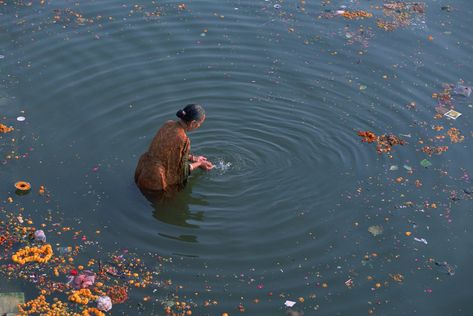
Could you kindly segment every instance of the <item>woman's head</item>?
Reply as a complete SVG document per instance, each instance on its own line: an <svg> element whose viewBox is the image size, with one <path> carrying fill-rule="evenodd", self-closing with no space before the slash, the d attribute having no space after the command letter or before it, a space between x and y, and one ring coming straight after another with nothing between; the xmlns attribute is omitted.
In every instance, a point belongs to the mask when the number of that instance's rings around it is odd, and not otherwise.
<svg viewBox="0 0 473 316"><path fill-rule="evenodd" d="M178 111L177 110L176 116L181 119L184 123L186 123L190 130L191 129L195 129L199 127L203 122L205 119L205 112L202 106L197 104L190 104L185 107L185 108Z"/></svg>

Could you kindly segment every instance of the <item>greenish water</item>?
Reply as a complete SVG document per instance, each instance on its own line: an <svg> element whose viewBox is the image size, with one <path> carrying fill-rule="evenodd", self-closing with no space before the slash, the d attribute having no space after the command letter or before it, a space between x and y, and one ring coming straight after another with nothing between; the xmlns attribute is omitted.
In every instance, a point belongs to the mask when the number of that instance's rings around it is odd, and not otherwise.
<svg viewBox="0 0 473 316"><path fill-rule="evenodd" d="M143 290L134 291L128 304L114 306L116 314L165 315L157 302L173 292L198 304L193 315L239 314L236 308L243 303L246 315L286 315L285 300L298 301L292 309L310 315L410 315L471 315L472 218L471 179L473 97L452 96L455 109L463 114L456 120L434 118L437 101L431 94L443 92L442 83L473 85L472 1L463 0L450 3L427 1L424 13L410 13L410 23L389 32L377 27L376 20L390 18L381 8L384 1L185 1L186 9L178 9L179 2L107 1L52 1L43 5L8 1L0 7L0 29L1 123L14 126L14 142L3 139L0 191L5 198L13 193L12 184L20 179L46 186L52 195L50 203L39 203L33 194L16 198L40 220L48 208L62 210L66 219L78 223L87 237L100 230L100 251L128 249L140 254L160 254L173 260L164 266L161 276L177 285L150 294ZM132 182L135 164L161 124L187 103L203 103L208 117L200 129L190 134L193 154L203 154L224 168L193 175L186 189L167 205L151 205ZM409 143L393 148L392 158L377 154L374 144L361 143L357 130L398 134ZM358 21L331 15L345 4L347 10L366 10L375 16ZM455 126L465 138L459 143L434 138ZM449 146L448 152L430 157L421 151L423 145ZM458 266L454 275L448 275L430 259ZM4 285L7 290L28 291L28 285L14 282ZM153 298L142 311L135 308L145 294ZM382 225L383 233L374 237L367 228ZM218 300L216 306L202 307L204 300ZM420 160L432 161L432 167L422 168ZM6 159L12 149L21 159ZM403 283L393 280L395 274L403 274ZM444 126L444 131L433 130L434 125ZM23 123L15 119L20 115L27 117ZM417 242L414 238L425 238L429 243ZM388 170L397 164L400 170ZM95 256L92 250L84 258ZM412 167L412 174L402 166Z"/></svg>

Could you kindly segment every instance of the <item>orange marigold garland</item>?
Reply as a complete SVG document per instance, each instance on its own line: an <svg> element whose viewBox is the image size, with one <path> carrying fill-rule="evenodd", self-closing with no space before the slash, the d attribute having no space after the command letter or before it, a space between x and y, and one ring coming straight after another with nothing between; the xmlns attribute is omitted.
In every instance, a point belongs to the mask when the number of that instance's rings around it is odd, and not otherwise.
<svg viewBox="0 0 473 316"><path fill-rule="evenodd" d="M74 291L68 298L70 301L79 304L86 305L91 301L95 301L97 298L97 296L92 294L92 292L88 289L79 289L81 290Z"/></svg>
<svg viewBox="0 0 473 316"><path fill-rule="evenodd" d="M39 248L37 247L26 247L16 252L12 257L12 261L21 265L31 262L46 263L50 260L53 254L52 248L50 244L46 244Z"/></svg>
<svg viewBox="0 0 473 316"><path fill-rule="evenodd" d="M39 314L48 312L50 309L50 305L46 300L45 296L44 295L40 295L35 299L29 301L23 304L18 304L18 308L19 314L20 316L33 315L37 315Z"/></svg>
<svg viewBox="0 0 473 316"><path fill-rule="evenodd" d="M99 310L100 309L94 308L86 308L82 313L83 316L105 316L106 314Z"/></svg>

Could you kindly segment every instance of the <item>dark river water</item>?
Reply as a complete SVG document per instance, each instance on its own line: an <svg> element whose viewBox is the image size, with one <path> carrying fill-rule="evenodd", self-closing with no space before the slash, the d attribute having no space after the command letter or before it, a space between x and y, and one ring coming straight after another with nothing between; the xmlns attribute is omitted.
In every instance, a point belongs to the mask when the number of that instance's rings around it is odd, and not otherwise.
<svg viewBox="0 0 473 316"><path fill-rule="evenodd" d="M192 315L287 315L473 315L472 297L473 227L472 138L473 98L453 92L454 88L473 85L473 4L472 0L411 2L367 1L277 1L273 0L195 1L45 1L0 1L0 123L15 127L14 133L3 136L0 150L2 207L9 207L6 198L13 195L15 181L27 180L36 188L43 184L51 195L48 203L40 202L35 193L14 198L39 221L52 208L99 244L80 255L88 259L98 252L129 250L140 255L150 265L156 264L147 255L158 254L168 259L159 272L161 280L172 280L172 285L153 292L142 289L130 292L130 301L114 307L114 314L164 315L162 303L174 295L196 304ZM145 151L157 129L187 103L201 103L208 116L201 128L189 134L193 154L204 155L218 166L214 171L194 173L184 191L166 204L150 203L134 185L133 174L138 158ZM358 131L397 135L407 143L394 146L390 153L377 153L375 143L362 143ZM28 300L37 294L25 283L10 280L1 289L26 291ZM455 120L442 115L439 104L463 114ZM426 147L449 146L446 152L428 154ZM287 300L297 302L291 309L284 304ZM206 299L218 303L204 307ZM433 165L420 165L425 158ZM143 303L146 294L152 299Z"/></svg>

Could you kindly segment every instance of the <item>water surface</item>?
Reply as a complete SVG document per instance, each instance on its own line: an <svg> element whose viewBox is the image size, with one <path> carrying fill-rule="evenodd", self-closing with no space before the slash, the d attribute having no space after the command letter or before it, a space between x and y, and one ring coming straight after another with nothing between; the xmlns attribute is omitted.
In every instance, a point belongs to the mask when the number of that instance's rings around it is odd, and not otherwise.
<svg viewBox="0 0 473 316"><path fill-rule="evenodd" d="M51 207L62 211L68 219L81 221L86 236L101 229L100 246L103 251L129 249L141 254L156 253L174 259L162 269L162 277L178 285L152 294L153 302L174 294L197 303L194 315L236 314L239 304L244 304L246 315L286 315L285 300L298 301L293 309L309 315L471 315L472 245L472 202L462 190L473 186L463 175L471 172L473 97L454 97L455 109L463 114L456 120L434 119L436 101L431 94L442 92L442 83L473 85L473 43L470 34L473 4L466 0L457 1L446 10L443 2L427 0L425 14L412 14L411 22L390 32L377 27L377 19L387 19L381 8L384 1L187 1L183 10L174 1L105 1L54 1L44 5L7 1L1 6L0 61L2 123L14 125L16 142L2 144L2 157L12 150L25 156L20 159L6 159L1 167L2 191L6 197L17 179L27 179L34 185L45 184L52 194ZM132 181L136 162L162 124L187 103L202 103L208 116L200 130L190 133L193 154L205 155L222 167L207 173L195 172L185 190L165 205L150 203L137 189ZM357 130L404 135L407 145L394 147L392 157L377 154L373 144L360 143ZM117 313L152 315L164 314L158 302L145 304L145 310L135 311L146 291L134 291L130 303L113 307ZM370 11L375 17L355 21L332 15L337 9ZM460 143L433 139L455 126L466 138ZM449 145L448 152L430 157L420 150L424 144ZM32 194L21 201L40 218L47 207L36 203ZM433 268L430 259L457 265L455 276ZM382 225L383 234L374 237L367 228ZM434 166L425 169L418 163L426 157ZM4 287L26 290L27 285L13 283ZM204 300L218 300L216 306L202 307ZM397 282L391 276L402 273L404 282ZM426 238L428 245L415 241L413 237ZM445 127L440 133L432 129L435 124ZM451 200L452 190L463 199ZM15 120L20 114L27 118L23 123ZM399 171L388 171L391 165L399 165ZM418 189L414 184L416 179L423 183ZM402 165L412 167L411 175Z"/></svg>

